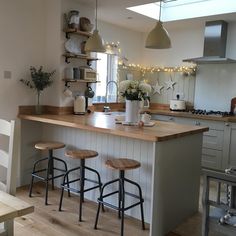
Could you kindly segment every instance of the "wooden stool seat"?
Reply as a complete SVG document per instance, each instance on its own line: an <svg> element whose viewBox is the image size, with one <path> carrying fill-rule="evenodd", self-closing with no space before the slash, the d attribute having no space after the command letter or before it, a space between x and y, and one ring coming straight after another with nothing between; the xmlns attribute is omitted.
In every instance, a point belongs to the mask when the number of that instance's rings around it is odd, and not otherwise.
<svg viewBox="0 0 236 236"><path fill-rule="evenodd" d="M105 164L108 168L120 170L127 170L139 168L141 166L140 162L139 162L135 160L124 158L116 158L118 159L107 160Z"/></svg>
<svg viewBox="0 0 236 236"><path fill-rule="evenodd" d="M60 142L53 142L49 141L51 142L40 142L35 144L35 148L37 149L44 150L50 150L64 148L65 146L65 144Z"/></svg>
<svg viewBox="0 0 236 236"><path fill-rule="evenodd" d="M70 157L74 159L85 159L92 158L98 156L98 152L91 150L67 150L65 154L68 157Z"/></svg>

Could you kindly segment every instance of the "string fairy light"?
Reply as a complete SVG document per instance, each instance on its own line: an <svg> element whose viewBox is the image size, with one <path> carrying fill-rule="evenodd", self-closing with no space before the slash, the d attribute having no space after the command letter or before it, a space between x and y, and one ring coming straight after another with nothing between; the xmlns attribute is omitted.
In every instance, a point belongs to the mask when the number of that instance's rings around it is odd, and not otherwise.
<svg viewBox="0 0 236 236"><path fill-rule="evenodd" d="M188 66L170 67L164 67L156 66L148 67L142 66L138 64L127 64L129 65L120 64L121 68L124 69L136 70L140 70L143 76L147 73L164 72L170 73L173 72L179 72L183 74L183 76L196 76L197 66Z"/></svg>

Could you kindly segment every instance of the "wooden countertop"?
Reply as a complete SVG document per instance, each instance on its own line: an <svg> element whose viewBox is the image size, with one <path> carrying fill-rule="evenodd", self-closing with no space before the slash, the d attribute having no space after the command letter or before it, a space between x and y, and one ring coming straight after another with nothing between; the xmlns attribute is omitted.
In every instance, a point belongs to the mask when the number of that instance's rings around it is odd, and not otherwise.
<svg viewBox="0 0 236 236"><path fill-rule="evenodd" d="M189 118L198 119L211 120L215 121L232 122L236 122L236 116L228 116L222 117L218 116L204 115L193 114L190 112L181 112L168 110L156 109L150 109L146 111L150 112L151 114L162 115L173 116L178 117Z"/></svg>
<svg viewBox="0 0 236 236"><path fill-rule="evenodd" d="M132 138L149 141L164 141L189 135L203 132L208 131L208 127L204 127L184 125L176 124L176 123L156 121L155 126L151 127L126 126L119 124L115 124L115 114L107 115L101 112L96 112L90 114L82 115L78 116L78 115L27 115L20 114L18 117L21 119L26 120L36 121L45 123L58 125L92 131Z"/></svg>

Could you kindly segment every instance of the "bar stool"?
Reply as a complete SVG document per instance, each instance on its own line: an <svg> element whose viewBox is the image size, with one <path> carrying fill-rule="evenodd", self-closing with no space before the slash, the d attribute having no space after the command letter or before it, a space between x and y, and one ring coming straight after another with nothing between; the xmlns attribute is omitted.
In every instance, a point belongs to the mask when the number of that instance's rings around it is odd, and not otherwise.
<svg viewBox="0 0 236 236"><path fill-rule="evenodd" d="M141 166L140 162L134 160L123 158L116 158L118 159L107 160L105 164L107 167L115 170L119 170L119 178L116 179L108 182L103 185L100 196L98 199L98 206L94 229L97 229L97 226L99 215L101 204L116 210L118 210L118 217L121 218L121 236L125 235L124 234L124 212L129 209L138 205L140 205L141 213L142 225L142 229L145 230L144 216L143 211L143 204L144 200L142 196L142 192L141 188L137 183L126 178L125 177L125 170L130 170L138 168ZM138 188L139 192L139 196L136 195L125 191L125 182L127 182L134 185ZM117 182L119 182L119 188L118 190L104 195L103 193L105 188L109 185L110 185ZM105 201L103 199L115 194L118 194L118 206L113 205ZM133 197L139 199L139 201L129 206L125 206L125 195L128 195Z"/></svg>
<svg viewBox="0 0 236 236"><path fill-rule="evenodd" d="M102 182L101 184L101 179L99 174L96 170L89 167L85 166L85 160L89 158L93 158L99 155L96 151L88 150L68 150L65 155L73 159L79 159L80 161L80 166L72 169L68 170L64 177L63 182L61 185L61 194L59 206L59 211L61 211L63 198L64 190L67 190L75 193L79 193L80 195L79 221L81 222L82 220L82 204L84 201L84 193L92 190L98 188L101 192ZM85 174L85 170L93 172L97 175L97 180L93 180L86 178ZM74 179L69 181L69 174L70 174L75 171L78 171L79 169L80 174L79 178ZM80 188L78 189L73 188L68 185L72 183L79 181L80 183ZM94 186L86 189L85 188L85 181L91 182L97 185Z"/></svg>
<svg viewBox="0 0 236 236"><path fill-rule="evenodd" d="M32 176L29 193L29 197L33 196L32 195L32 192L34 180L34 178L37 178L45 182L46 182L46 184L45 205L48 205L48 182L52 180L52 190L54 190L54 179L61 177L65 176L64 175L67 171L67 166L66 162L58 158L53 156L53 150L63 148L65 147L65 144L60 142L40 142L36 144L35 143L35 148L41 150L47 150L48 152L48 157L42 158L34 162L33 171L31 175ZM54 166L54 161L60 162L64 165L64 169L58 168ZM37 169L38 164L41 164L42 162L46 162L47 167L42 169ZM59 171L64 173L55 176L54 174L54 170L55 170ZM46 172L46 177L41 175Z"/></svg>

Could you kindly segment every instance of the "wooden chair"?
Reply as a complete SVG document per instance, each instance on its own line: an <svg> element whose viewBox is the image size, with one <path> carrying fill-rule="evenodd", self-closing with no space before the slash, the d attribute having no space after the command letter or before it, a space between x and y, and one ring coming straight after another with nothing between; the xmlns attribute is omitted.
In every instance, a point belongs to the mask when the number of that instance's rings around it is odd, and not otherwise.
<svg viewBox="0 0 236 236"><path fill-rule="evenodd" d="M4 191L12 195L15 195L16 189L16 184L17 162L17 151L15 125L15 121L8 122L8 121L1 119L0 120L0 134L2 139L4 135L8 140L8 147L3 149L1 145L0 150L0 165L2 169L6 169L7 175L6 173L6 178L0 175L0 190ZM0 235L13 235L14 229L13 220L9 220L11 221L4 222L3 229L2 228L0 224ZM2 177L5 178L1 180Z"/></svg>

